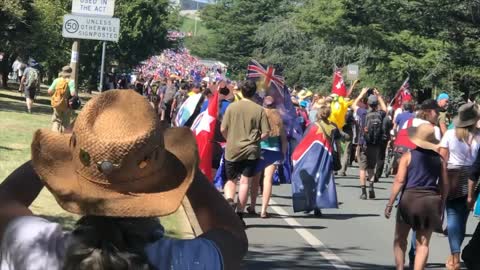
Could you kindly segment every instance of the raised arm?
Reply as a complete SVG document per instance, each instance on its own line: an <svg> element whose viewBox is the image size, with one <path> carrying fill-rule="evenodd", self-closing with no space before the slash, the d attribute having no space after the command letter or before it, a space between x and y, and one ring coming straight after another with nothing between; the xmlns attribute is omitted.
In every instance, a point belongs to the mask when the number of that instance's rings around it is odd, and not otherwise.
<svg viewBox="0 0 480 270"><path fill-rule="evenodd" d="M350 97L350 96L352 93L354 89L359 82L359 80L355 80L351 86L347 93L347 96L345 97Z"/></svg>
<svg viewBox="0 0 480 270"><path fill-rule="evenodd" d="M248 240L244 229L238 217L224 198L205 177L200 171L197 171L196 176L187 194L200 226L204 233L200 237L208 239L214 242L222 254L224 265L224 269L240 269L240 264L248 249Z"/></svg>
<svg viewBox="0 0 480 270"><path fill-rule="evenodd" d="M377 89L374 89L374 93L377 97L379 102L380 108L380 110L384 110L382 111L386 112L388 111L388 109L384 100L380 93Z"/></svg>
<svg viewBox="0 0 480 270"><path fill-rule="evenodd" d="M32 215L32 212L28 208L38 195L44 186L39 177L34 170L30 160L22 165L9 175L0 185L0 239L2 239L3 232L10 221L17 217L22 216Z"/></svg>
<svg viewBox="0 0 480 270"><path fill-rule="evenodd" d="M361 92L358 97L357 97L352 105L352 109L353 109L355 113L358 108L358 104L364 97L368 91L368 88L363 88L361 91Z"/></svg>

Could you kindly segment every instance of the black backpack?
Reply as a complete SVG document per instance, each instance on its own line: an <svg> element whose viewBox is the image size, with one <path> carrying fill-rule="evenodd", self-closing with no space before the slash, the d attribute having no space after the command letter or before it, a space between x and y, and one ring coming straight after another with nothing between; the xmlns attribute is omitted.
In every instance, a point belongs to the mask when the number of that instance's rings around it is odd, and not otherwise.
<svg viewBox="0 0 480 270"><path fill-rule="evenodd" d="M383 118L384 118L380 112L376 111L371 111L367 113L365 122L364 137L366 143L369 144L375 145L376 144L380 144L383 140L384 142L384 125Z"/></svg>

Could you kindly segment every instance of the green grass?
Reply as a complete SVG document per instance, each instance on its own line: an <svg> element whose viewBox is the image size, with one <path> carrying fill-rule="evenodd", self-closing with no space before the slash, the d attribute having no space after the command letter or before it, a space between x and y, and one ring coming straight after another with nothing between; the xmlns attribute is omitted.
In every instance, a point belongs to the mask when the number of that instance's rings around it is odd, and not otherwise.
<svg viewBox="0 0 480 270"><path fill-rule="evenodd" d="M45 94L45 88L37 98L31 114L26 113L26 106L23 98L17 91L0 89L0 184L16 168L30 159L30 146L34 132L40 128L50 128L52 111L49 99ZM55 200L45 187L30 208L35 214L43 216L51 220L61 223L65 228L70 229L73 227L78 217L65 211L59 207ZM169 216L161 218L161 223L163 224L168 235L180 237L189 237L191 233L190 225L186 223L184 215L180 211ZM82 101L85 102L91 97L88 95L81 95Z"/></svg>
<svg viewBox="0 0 480 270"><path fill-rule="evenodd" d="M181 31L186 33L191 32L193 36L195 29L195 19L190 17L184 17L186 16L182 17L182 24L180 28ZM197 36L207 36L209 33L203 22L199 19L198 18L197 25Z"/></svg>

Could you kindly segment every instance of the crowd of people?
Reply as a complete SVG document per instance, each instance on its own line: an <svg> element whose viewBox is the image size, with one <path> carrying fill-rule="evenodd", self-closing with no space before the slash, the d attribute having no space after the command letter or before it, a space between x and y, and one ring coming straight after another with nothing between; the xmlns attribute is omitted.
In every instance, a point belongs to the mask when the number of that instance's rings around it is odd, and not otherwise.
<svg viewBox="0 0 480 270"><path fill-rule="evenodd" d="M394 175L395 179L384 215L390 219L393 207L397 206L394 242L394 255L397 269L404 269L408 234L413 230L409 258L412 269L424 269L428 259L430 239L433 232L448 234L451 255L446 260L446 269L458 270L462 260L469 269L480 269L480 262L475 254L480 242L480 225L476 230L469 244L462 250L467 221L477 199L477 184L480 174L480 110L475 102L467 102L459 107L454 118L448 115L449 96L445 93L420 102L410 95L404 97L399 108L393 108L375 87L365 87L353 98L358 81L354 82L346 95L333 94L324 96L297 86L286 93L294 110L287 112L279 108L275 99L251 80L236 82L228 80L221 69L204 67L186 52L167 51L160 56L151 58L141 67L131 90L111 90L95 97L85 105L71 128L69 121L70 101L76 93L69 77L72 70L65 66L48 91L52 96L54 131L41 130L36 133L32 145L32 161L24 164L0 185L2 204L0 219L0 235L4 235L0 257L2 269L16 269L41 257L48 269L91 269L95 266L108 265L113 269L144 269L148 265L168 268L177 262L189 266L200 262L210 269L237 269L247 249L244 214L256 215L257 194L262 193L261 218L269 218L268 208L274 177L288 178L284 172L286 167L299 165L291 163L291 152L303 141L290 130L295 129L303 135L315 128L321 133L330 152L332 165L328 174L340 176L351 174L350 166L355 160L359 166L359 200L376 199L375 184L384 176ZM190 199L204 233L198 237L185 243L162 236L161 225L150 217L163 216L176 210L185 195ZM31 215L28 207L45 184L66 211L83 215L72 233L63 233L59 225ZM213 154L199 159L210 158L214 176L225 178L221 186L225 200L207 178L196 167L199 161L194 152L196 130L207 128L200 123L210 118L216 123L210 142ZM27 249L27 244L40 238L45 245L36 245L34 250ZM322 208L318 205L310 209L317 218L322 216ZM210 106L216 106L217 115L208 115ZM53 248L52 241L65 248L66 252ZM293 123L285 120L285 113L292 113ZM14 246L17 237L28 243ZM29 72L27 68L22 80L28 80ZM23 187L28 187L28 193L18 191Z"/></svg>

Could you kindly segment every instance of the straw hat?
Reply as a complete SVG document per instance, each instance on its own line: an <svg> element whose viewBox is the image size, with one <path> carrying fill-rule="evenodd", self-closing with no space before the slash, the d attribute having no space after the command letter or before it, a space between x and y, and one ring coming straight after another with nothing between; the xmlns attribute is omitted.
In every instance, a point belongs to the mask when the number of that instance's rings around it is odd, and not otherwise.
<svg viewBox="0 0 480 270"><path fill-rule="evenodd" d="M435 130L433 125L428 123L420 125L416 127L410 127L407 129L408 135L412 143L421 148L436 151L439 147L440 142L435 136Z"/></svg>
<svg viewBox="0 0 480 270"><path fill-rule="evenodd" d="M62 208L69 212L84 215L123 217L147 217L167 215L177 210L195 174L198 161L196 142L190 130L185 128L174 128L168 129L161 127L154 111L145 99L132 90L111 90L93 98L87 103L76 119L72 134L61 134L44 129L36 131L32 144L32 159L34 168Z"/></svg>
<svg viewBox="0 0 480 270"><path fill-rule="evenodd" d="M461 127L459 128L467 127L471 126L477 123L480 118L479 112L475 104L473 103L468 103L461 106L458 111L458 115L454 118L453 122L456 128L457 127Z"/></svg>

